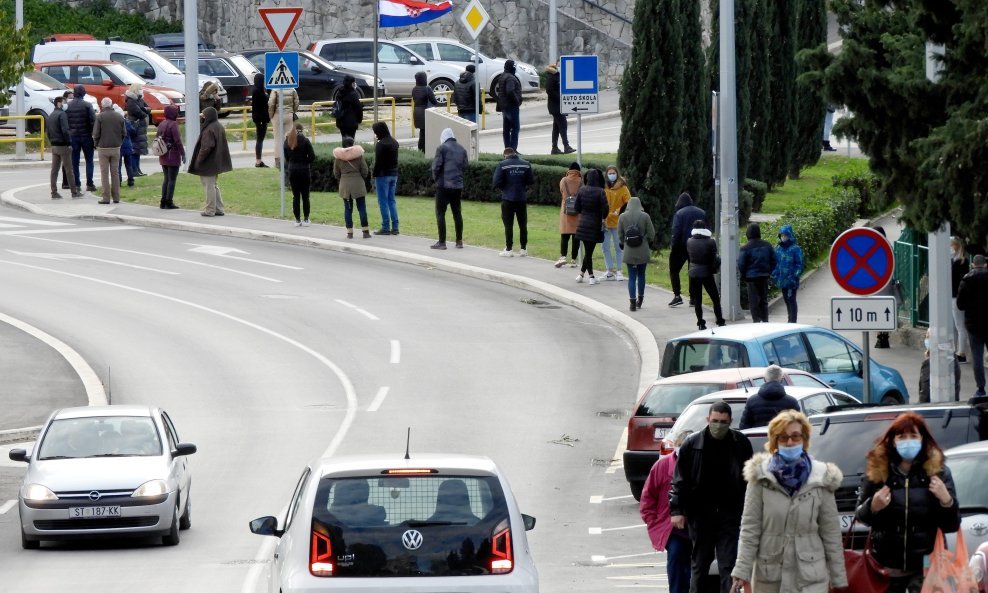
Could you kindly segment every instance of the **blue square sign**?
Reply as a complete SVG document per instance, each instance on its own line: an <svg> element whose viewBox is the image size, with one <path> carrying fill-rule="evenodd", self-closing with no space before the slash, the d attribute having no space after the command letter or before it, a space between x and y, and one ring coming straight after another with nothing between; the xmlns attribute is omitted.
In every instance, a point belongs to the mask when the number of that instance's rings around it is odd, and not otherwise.
<svg viewBox="0 0 988 593"><path fill-rule="evenodd" d="M297 52L267 52L265 56L265 89L278 89L297 88L299 76L299 61Z"/></svg>
<svg viewBox="0 0 988 593"><path fill-rule="evenodd" d="M598 113L598 56L594 55L586 56L571 55L560 57L560 108L563 113Z"/></svg>

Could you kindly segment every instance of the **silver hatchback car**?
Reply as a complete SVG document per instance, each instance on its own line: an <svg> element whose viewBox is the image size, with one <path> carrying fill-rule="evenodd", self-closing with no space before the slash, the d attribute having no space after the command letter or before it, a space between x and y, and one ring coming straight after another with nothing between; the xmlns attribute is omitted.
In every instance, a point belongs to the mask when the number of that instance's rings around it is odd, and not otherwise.
<svg viewBox="0 0 988 593"><path fill-rule="evenodd" d="M112 405L61 409L53 413L44 425L33 451L14 449L9 452L9 459L28 463L28 467L18 497L23 549L37 549L42 541L74 538L140 536L160 536L165 545L177 545L180 539L179 531L191 527L190 472L187 456L196 452L196 445L181 442L171 419L162 409L141 406Z"/></svg>

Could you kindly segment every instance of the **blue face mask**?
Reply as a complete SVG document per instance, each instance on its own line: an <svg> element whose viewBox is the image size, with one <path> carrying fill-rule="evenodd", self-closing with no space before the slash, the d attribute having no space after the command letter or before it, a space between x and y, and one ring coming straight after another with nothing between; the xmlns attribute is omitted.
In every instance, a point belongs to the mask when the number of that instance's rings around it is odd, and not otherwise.
<svg viewBox="0 0 988 593"><path fill-rule="evenodd" d="M903 460L910 461L914 460L922 449L922 439L909 439L907 440L901 440L895 443L895 446L898 453Z"/></svg>
<svg viewBox="0 0 988 593"><path fill-rule="evenodd" d="M799 459L803 452L803 446L802 443L790 446L778 446L778 453L785 461L795 461Z"/></svg>

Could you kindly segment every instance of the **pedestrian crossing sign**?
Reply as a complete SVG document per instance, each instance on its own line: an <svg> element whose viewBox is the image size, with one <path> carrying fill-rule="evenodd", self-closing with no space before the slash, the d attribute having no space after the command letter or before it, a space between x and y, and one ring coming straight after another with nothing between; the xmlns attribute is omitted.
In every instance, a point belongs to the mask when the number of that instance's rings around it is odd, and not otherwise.
<svg viewBox="0 0 988 593"><path fill-rule="evenodd" d="M299 76L299 61L297 52L267 52L265 56L265 89L278 89L297 88Z"/></svg>

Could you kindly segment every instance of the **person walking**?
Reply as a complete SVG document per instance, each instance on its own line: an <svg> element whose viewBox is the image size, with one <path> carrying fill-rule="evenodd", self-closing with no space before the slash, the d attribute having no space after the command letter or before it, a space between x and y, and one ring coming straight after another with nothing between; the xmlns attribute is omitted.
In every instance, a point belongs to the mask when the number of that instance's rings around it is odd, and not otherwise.
<svg viewBox="0 0 988 593"><path fill-rule="evenodd" d="M692 544L687 530L683 528L673 528L669 511L669 495L672 480L681 445L692 432L684 431L675 436L673 453L663 456L652 466L642 491L639 506L640 515L646 526L653 549L659 552L666 552L666 566L668 589L669 593L690 593L690 558L692 554Z"/></svg>
<svg viewBox="0 0 988 593"><path fill-rule="evenodd" d="M296 122L285 140L284 152L286 160L286 168L292 193L292 205L295 218L295 226L310 226L310 168L315 159L315 155L311 142L305 137L304 128L301 123ZM335 161L334 163L334 177L335 175ZM363 166L366 170L366 162Z"/></svg>
<svg viewBox="0 0 988 593"><path fill-rule="evenodd" d="M784 373L782 367L772 364L765 369L764 382L755 394L749 397L742 412L738 426L740 430L757 427L766 426L781 412L785 410L801 410L798 401L792 396L787 394L783 383Z"/></svg>
<svg viewBox="0 0 988 593"><path fill-rule="evenodd" d="M753 322L768 322L768 284L769 278L776 265L775 251L770 243L762 239L759 223L750 223L746 231L747 242L740 250L738 261L739 276L746 281L749 307Z"/></svg>
<svg viewBox="0 0 988 593"><path fill-rule="evenodd" d="M268 110L268 105L269 97L265 87L264 75L259 72L254 75L253 88L251 96L251 117L255 127L255 167L260 168L266 168L269 166L263 162L263 145L269 124L271 120Z"/></svg>
<svg viewBox="0 0 988 593"><path fill-rule="evenodd" d="M58 175L61 170L64 180L72 179L71 160L72 151L71 146L71 136L67 116L64 110L64 97L55 97L54 102L54 109L47 119L45 128L48 139L51 146L52 160L50 175L50 181L51 199L62 199L58 191ZM74 182L71 188L71 197L76 198L83 197L78 186Z"/></svg>
<svg viewBox="0 0 988 593"><path fill-rule="evenodd" d="M863 481L858 496L856 515L857 520L871 527L873 558L890 572L890 580L887 593L919 593L923 584L924 558L932 552L938 532L951 533L958 531L961 520L955 487L949 467L945 465L943 452L932 435L923 417L915 412L904 412L895 419L867 454Z"/></svg>
<svg viewBox="0 0 988 593"><path fill-rule="evenodd" d="M772 279L781 292L787 309L788 323L796 323L798 311L797 296L800 280L804 267L804 257L802 248L796 243L796 239L791 225L783 225L780 229L778 237L779 241L775 248L775 255L776 265L772 272Z"/></svg>
<svg viewBox="0 0 988 593"><path fill-rule="evenodd" d="M576 197L576 210L579 214L575 237L581 241L584 253L579 276L575 279L579 283L583 283L585 275L589 274L589 285L596 285L598 281L594 275L592 260L593 252L596 246L602 239L604 221L608 213L608 204L606 195L603 188L604 184L602 175L599 169L592 168L587 171L584 184L579 190Z"/></svg>
<svg viewBox="0 0 988 593"><path fill-rule="evenodd" d="M672 528L684 529L688 526L692 544L690 593L698 593L702 580L707 577L711 563L716 557L720 579L720 593L729 593L732 585L732 573L737 555L740 526L745 497L744 465L753 455L751 443L744 434L730 428L732 413L730 405L722 400L712 403L706 419L707 425L704 430L691 435L682 443L674 472L669 495L669 502Z"/></svg>
<svg viewBox="0 0 988 593"><path fill-rule="evenodd" d="M343 89L337 97L338 107L336 118L336 124L341 134L341 138L355 138L358 127L363 120L363 106L360 100L360 95L357 90L355 78L348 73L343 79Z"/></svg>
<svg viewBox="0 0 988 593"><path fill-rule="evenodd" d="M464 181L464 175L468 162L467 152L457 141L451 128L445 128L441 133L439 145L432 163L432 175L437 187L435 209L438 231L438 241L430 248L442 250L446 250L446 226L445 215L448 206L452 211L454 223L456 247L463 248L462 236L463 224L461 212L461 199Z"/></svg>
<svg viewBox="0 0 988 593"><path fill-rule="evenodd" d="M225 212L220 189L218 185L218 176L233 169L230 153L224 129L218 120L218 113L214 108L208 107L203 112L202 128L194 148L188 173L199 176L204 189L206 203L200 214L206 217L223 216Z"/></svg>
<svg viewBox="0 0 988 593"><path fill-rule="evenodd" d="M104 97L101 102L101 111L96 119L93 130L93 141L99 155L100 172L102 189L100 204L109 204L112 198L112 203L120 203L120 148L126 133L123 116L113 109L114 105L112 99Z"/></svg>
<svg viewBox="0 0 988 593"><path fill-rule="evenodd" d="M432 88L428 85L426 71L415 72L415 85L412 90L413 112L413 126L419 130L418 150L423 153L425 152L425 112L427 108L436 107L439 105Z"/></svg>
<svg viewBox="0 0 988 593"><path fill-rule="evenodd" d="M703 220L698 220L693 223L691 238L687 242L687 250L689 261L688 275L689 279L689 291L690 299L694 306L698 328L702 330L706 329L702 303L702 294L704 289L711 300L717 325L724 326L727 322L723 319L718 287L714 275L719 272L720 262L717 244Z"/></svg>
<svg viewBox="0 0 988 593"><path fill-rule="evenodd" d="M398 176L398 155L399 147L398 143L392 136L387 124L383 122L376 122L371 126L376 139L373 172L376 183L376 192L382 220L381 228L373 233L377 235L399 235L399 222L396 204L396 188Z"/></svg>
<svg viewBox="0 0 988 593"><path fill-rule="evenodd" d="M130 159L130 170L135 177L147 176L140 168L140 156L148 154L148 125L152 111L143 98L143 87L138 83L132 83L126 93L125 108L126 118L131 121L135 131L131 137L133 149Z"/></svg>
<svg viewBox="0 0 988 593"><path fill-rule="evenodd" d="M556 268L560 268L567 263L567 251L570 244L570 267L575 268L577 264L577 257L579 249L579 240L575 237L578 221L578 213L576 209L576 197L583 184L580 163L572 162L559 184L561 197L560 212L560 257L554 264Z"/></svg>
<svg viewBox="0 0 988 593"><path fill-rule="evenodd" d="M688 263L687 242L690 238L694 223L698 220L706 220L706 213L694 204L689 192L684 192L679 195L675 206L676 211L672 219L671 242L670 246L669 265L671 285L674 295L668 306L675 307L683 304L680 275L683 266ZM690 306L695 306L690 296Z"/></svg>
<svg viewBox="0 0 988 593"><path fill-rule="evenodd" d="M369 178L369 171L364 154L363 147L355 143L353 138L347 137L342 140L342 145L333 149L334 162L333 167L333 175L339 182L339 195L344 203L344 216L347 235L347 239L353 239L353 212L355 203L358 210L363 239L371 238L366 208L366 182Z"/></svg>
<svg viewBox="0 0 988 593"><path fill-rule="evenodd" d="M988 309L984 305L984 300L988 292L988 273L985 256L980 254L973 257L971 271L966 274L960 282L956 301L958 309L964 312L965 325L968 335L971 352L973 370L977 387L976 396L985 396L985 344L988 339Z"/></svg>
<svg viewBox="0 0 988 593"><path fill-rule="evenodd" d="M639 198L631 197L624 212L620 215L617 228L617 233L623 243L622 260L628 271L628 289L631 311L642 308L646 281L646 272L651 254L650 244L654 241L655 231L650 217L643 209Z"/></svg>
<svg viewBox="0 0 988 593"><path fill-rule="evenodd" d="M164 140L168 149L166 153L158 157L159 163L162 169L164 178L162 182L160 209L175 209L179 208L174 202L174 194L180 165L186 163L186 155L177 120L180 111L177 105L167 105L164 110L165 119L157 125L157 135Z"/></svg>
<svg viewBox="0 0 988 593"><path fill-rule="evenodd" d="M925 350L923 362L921 364L919 378L919 403L929 403L931 399L930 339L931 333L929 328L925 332L924 345ZM954 401L960 401L961 376L961 372L959 363L955 357L953 362L954 368Z"/></svg>
<svg viewBox="0 0 988 593"><path fill-rule="evenodd" d="M818 461L808 454L812 427L805 415L798 411L787 410L775 417L768 425L767 453L756 454L745 464L744 474L747 484L736 562L731 574L736 591L751 585L753 593L828 593L832 587L847 587L848 581L844 564L840 519L834 494L841 485L843 474L835 464Z"/></svg>
<svg viewBox="0 0 988 593"><path fill-rule="evenodd" d="M92 133L96 118L95 111L90 103L85 100L86 91L84 85L76 85L73 92L74 97L67 106L66 111L70 132L70 142L72 150L72 167L76 187L82 187L80 172L80 157L85 157L86 177L86 191L92 192L96 191L93 179L94 169L94 147Z"/></svg>
<svg viewBox="0 0 988 593"><path fill-rule="evenodd" d="M516 69L515 60L507 59L504 65L504 70L498 79L496 87L496 98L498 110L502 113L502 131L504 147L509 147L517 151L520 129L520 107L522 103L522 97L521 84L515 73Z"/></svg>
<svg viewBox="0 0 988 593"><path fill-rule="evenodd" d="M476 100L477 94L475 72L476 68L474 64L468 64L455 84L453 97L457 108L458 116L469 121L476 123L477 119L476 106Z"/></svg>
<svg viewBox="0 0 988 593"><path fill-rule="evenodd" d="M520 158L513 148L505 148L503 152L504 159L496 166L493 176L493 186L501 191L501 216L505 234L505 250L498 254L503 257L513 257L513 220L517 219L519 230L520 257L527 257L527 242L528 238L527 221L526 188L535 183L535 177L530 163Z"/></svg>
<svg viewBox="0 0 988 593"><path fill-rule="evenodd" d="M547 109L553 120L551 135L551 154L558 154L571 153L577 151L569 144L567 133L567 115L561 112L560 99L560 74L557 64L548 64L545 71L545 86L547 97ZM561 137L563 144L563 149L559 150L559 141Z"/></svg>
<svg viewBox="0 0 988 593"><path fill-rule="evenodd" d="M631 196L626 180L620 174L615 165L609 165L605 171L605 192L608 202L608 212L605 222L602 249L604 255L606 270L605 280L614 281L621 281L625 279L621 273L620 267L623 260L622 247L624 240L618 231L618 222L620 214L624 212Z"/></svg>
<svg viewBox="0 0 988 593"><path fill-rule="evenodd" d="M294 121L297 117L296 113L299 108L299 100L297 92L293 87L288 89L272 90L269 95L268 104L268 115L272 123L277 123L279 101L282 101L282 95L284 103L282 109L280 133L282 136L274 143L275 157L275 167L280 168L281 164L279 152L283 147L282 141L284 137L294 127ZM279 127L275 125L275 133L279 134Z"/></svg>
<svg viewBox="0 0 988 593"><path fill-rule="evenodd" d="M970 264L964 241L958 235L950 238L950 246L952 254L951 263L952 297L952 315L954 331L956 338L955 356L957 363L964 364L968 362L967 355L969 340L964 320L964 314L957 306L957 296L961 280L970 270Z"/></svg>

